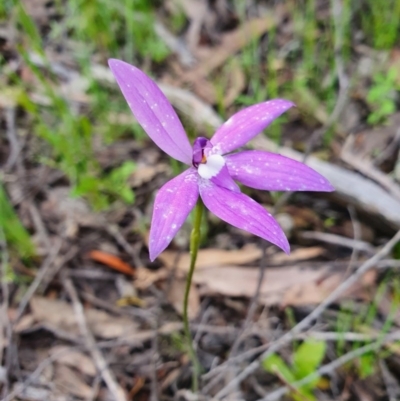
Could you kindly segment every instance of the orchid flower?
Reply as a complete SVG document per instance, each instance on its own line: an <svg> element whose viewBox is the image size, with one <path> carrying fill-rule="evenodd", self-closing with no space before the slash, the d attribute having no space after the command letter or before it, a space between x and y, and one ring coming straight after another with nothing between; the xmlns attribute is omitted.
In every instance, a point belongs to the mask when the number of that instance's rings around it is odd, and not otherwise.
<svg viewBox="0 0 400 401"><path fill-rule="evenodd" d="M304 164L278 154L255 150L248 150L235 153L230 153L243 146L287 110L294 106L292 102L282 99L275 99L250 106L236 113L221 126L210 139L199 137L191 145L180 121L172 106L153 80L136 67L119 60L111 59L108 64L132 112L139 123L156 145L170 156L188 165L188 169L165 184L158 192L155 198L149 241L149 251L151 262L167 247L190 213L200 196L205 206L219 218L232 225L271 242L287 253L290 251L288 240L278 223L266 209L251 198L242 193L236 181L252 188L274 191L334 191L333 187L323 176Z"/></svg>

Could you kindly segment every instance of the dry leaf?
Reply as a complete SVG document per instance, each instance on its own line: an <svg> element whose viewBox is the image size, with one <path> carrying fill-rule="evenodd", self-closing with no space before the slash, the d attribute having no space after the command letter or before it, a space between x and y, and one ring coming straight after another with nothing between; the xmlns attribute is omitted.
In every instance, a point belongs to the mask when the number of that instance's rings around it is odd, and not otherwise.
<svg viewBox="0 0 400 401"><path fill-rule="evenodd" d="M267 258L267 264L270 265L289 263L297 262L301 261L305 261L313 259L323 255L325 253L325 249L319 246L315 246L313 247L299 248L293 251L289 255L283 252L279 252Z"/></svg>
<svg viewBox="0 0 400 401"><path fill-rule="evenodd" d="M31 309L36 321L40 323L45 323L68 332L79 336L80 332L72 306L66 302L59 300L50 300L46 298L37 296L32 298L30 305ZM127 317L119 317L113 316L103 311L92 309L86 309L85 314L89 328L95 336L107 339L115 338L137 330L137 324Z"/></svg>
<svg viewBox="0 0 400 401"><path fill-rule="evenodd" d="M155 271L153 271L143 267L138 267L136 276L135 281L135 288L142 290L146 289L154 283L160 280L166 279L170 275L170 271L165 268L161 268Z"/></svg>
<svg viewBox="0 0 400 401"><path fill-rule="evenodd" d="M27 315L23 315L14 325L13 328L14 332L19 333L24 331L30 328L34 325L35 321L35 319L33 315L31 314L25 314Z"/></svg>
<svg viewBox="0 0 400 401"><path fill-rule="evenodd" d="M92 360L87 356L83 353L74 348L62 345L53 347L50 351L50 355L54 357L56 354L56 359L57 363L65 365L76 369L80 371L84 374L93 377L95 376L97 371L95 366Z"/></svg>
<svg viewBox="0 0 400 401"><path fill-rule="evenodd" d="M266 305L306 305L319 303L343 281L347 269L332 271L329 266L317 269L311 268L300 268L295 266L291 267L268 268L265 273L265 277L261 287L260 302ZM200 286L200 295L220 295L251 298L255 293L257 286L259 274L259 268L249 267L227 266L218 268L206 268L195 271L193 281ZM353 297L366 297L364 287L370 285L375 282L376 272L371 272L366 274L360 282L355 285L346 294Z"/></svg>
<svg viewBox="0 0 400 401"><path fill-rule="evenodd" d="M169 166L165 164L158 164L156 165L138 165L136 169L133 173L128 180L128 184L134 188L139 187L145 183L150 182L157 174L167 172L170 170Z"/></svg>
<svg viewBox="0 0 400 401"><path fill-rule="evenodd" d="M66 366L62 365L57 365L53 382L56 388L59 392L63 394L67 394L81 398L86 399L93 397L93 392L92 388L83 381L82 377Z"/></svg>
<svg viewBox="0 0 400 401"><path fill-rule="evenodd" d="M109 253L98 250L92 250L88 255L92 260L96 261L105 265L121 273L129 275L135 275L135 270L131 266L122 260L118 257Z"/></svg>
<svg viewBox="0 0 400 401"><path fill-rule="evenodd" d="M245 264L253 262L261 257L262 251L254 245L248 244L240 250L231 251L216 249L205 249L199 251L196 266L196 271L206 268L217 268L225 265L240 264ZM165 263L166 269L160 268L156 272L142 267L137 268L135 287L142 290L147 288L154 283L161 280L165 280L170 274L170 269L177 267L178 271L177 274L181 276L187 272L190 261L190 254L186 253L181 256L176 267L176 252L170 251L165 251L158 257ZM268 255L267 261L268 265L273 265L313 259L324 254L324 248L315 246L317 247L300 248L293 251L288 255L282 252L278 252L272 255Z"/></svg>
<svg viewBox="0 0 400 401"><path fill-rule="evenodd" d="M232 264L239 264L237 265L253 262L261 257L262 253L261 249L255 245L249 244L238 250L205 249L199 250L196 265L196 269L213 266L220 266ZM164 251L158 258L169 268L175 267L176 257L176 252L170 251ZM179 270L186 271L188 270L190 263L190 253L183 253L179 259L177 267Z"/></svg>
<svg viewBox="0 0 400 401"><path fill-rule="evenodd" d="M238 250L207 249L199 250L196 265L196 270L208 267L217 267L227 265L239 265L251 263L261 258L262 254L262 250L254 244L249 244ZM323 247L309 247L307 248L300 248L293 251L288 255L282 252L278 252L272 255L267 255L267 264L272 265L312 259L317 257L323 255L324 251ZM158 258L165 264L167 268L176 268L182 271L187 271L190 264L190 253L185 253L181 255L176 266L176 252L170 251L165 251Z"/></svg>

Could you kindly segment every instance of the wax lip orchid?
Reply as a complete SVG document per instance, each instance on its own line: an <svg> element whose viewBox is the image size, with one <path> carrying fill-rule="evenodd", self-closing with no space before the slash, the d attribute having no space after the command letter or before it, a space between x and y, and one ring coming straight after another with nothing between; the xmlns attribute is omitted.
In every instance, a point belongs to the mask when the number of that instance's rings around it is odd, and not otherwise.
<svg viewBox="0 0 400 401"><path fill-rule="evenodd" d="M132 112L139 123L154 142L165 152L172 157L190 166L188 169L165 184L156 195L151 225L149 244L150 259L154 260L169 244L184 222L200 196L205 206L218 217L230 224L269 241L288 253L290 249L288 241L283 231L277 222L267 210L248 196L244 195L235 181L256 189L276 191L333 191L334 189L325 178L304 164L278 154L263 151L251 150L235 153L231 152L244 145L264 129L275 119L293 106L292 102L282 99L274 99L245 108L232 116L219 128L210 140L203 137L196 138L192 147L180 121L172 106L153 80L137 68L119 60L111 59L108 64Z"/></svg>

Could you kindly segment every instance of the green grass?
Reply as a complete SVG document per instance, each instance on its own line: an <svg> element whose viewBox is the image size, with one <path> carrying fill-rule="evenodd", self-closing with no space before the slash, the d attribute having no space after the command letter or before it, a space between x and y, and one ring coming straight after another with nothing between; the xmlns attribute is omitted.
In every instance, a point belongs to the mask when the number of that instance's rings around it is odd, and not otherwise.
<svg viewBox="0 0 400 401"><path fill-rule="evenodd" d="M400 90L400 84L398 84L398 72L396 67L392 67L386 72L378 73L374 75L372 84L368 92L366 100L371 110L367 120L369 124L374 125L385 122L386 118L395 113L397 107L396 104L396 92Z"/></svg>
<svg viewBox="0 0 400 401"><path fill-rule="evenodd" d="M387 0L383 2L372 0L365 0L364 5L365 9L361 14L361 19L363 31L369 43L377 49L382 50L389 49L399 43L400 37L400 0Z"/></svg>
<svg viewBox="0 0 400 401"><path fill-rule="evenodd" d="M0 237L4 237L6 244L11 250L19 254L22 258L27 259L31 258L35 256L35 249L31 241L30 236L26 229L22 225L7 195L3 186L0 181L0 228L2 231Z"/></svg>

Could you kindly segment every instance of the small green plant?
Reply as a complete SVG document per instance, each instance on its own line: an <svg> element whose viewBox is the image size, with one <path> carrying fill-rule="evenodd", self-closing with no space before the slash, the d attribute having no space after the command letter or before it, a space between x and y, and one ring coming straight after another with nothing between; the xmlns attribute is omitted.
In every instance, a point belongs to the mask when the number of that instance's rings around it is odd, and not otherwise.
<svg viewBox="0 0 400 401"><path fill-rule="evenodd" d="M93 176L89 176L87 175L81 178L73 190L72 195L77 196L85 196L90 200L93 207L97 210L102 210L107 208L111 204L113 200L120 198L124 202L128 204L132 204L134 200L134 193L127 183L128 178L132 174L136 167L135 163L131 161L126 161L119 167L114 169L108 174L103 177Z"/></svg>
<svg viewBox="0 0 400 401"><path fill-rule="evenodd" d="M386 73L382 73L376 74L373 78L373 83L368 92L366 99L371 109L371 112L368 117L368 123L372 124L376 124L381 122L396 111L396 97L397 95L396 90L400 89L399 85L397 83L397 70L393 67Z"/></svg>
<svg viewBox="0 0 400 401"><path fill-rule="evenodd" d="M289 384L295 383L297 381L302 379L316 371L324 359L326 351L326 341L305 340L294 352L292 365L288 365L279 355L273 354L263 360L262 365L266 371L277 375ZM311 400L316 400L313 391L318 385L320 379L316 379L310 383L297 389L298 392L292 392L291 395L294 400L304 400L304 398Z"/></svg>
<svg viewBox="0 0 400 401"><path fill-rule="evenodd" d="M0 184L0 227L4 235L5 239L11 250L15 250L18 254L20 256L24 258L29 258L35 256L35 250L30 238L29 234L21 223L8 198L4 187Z"/></svg>

